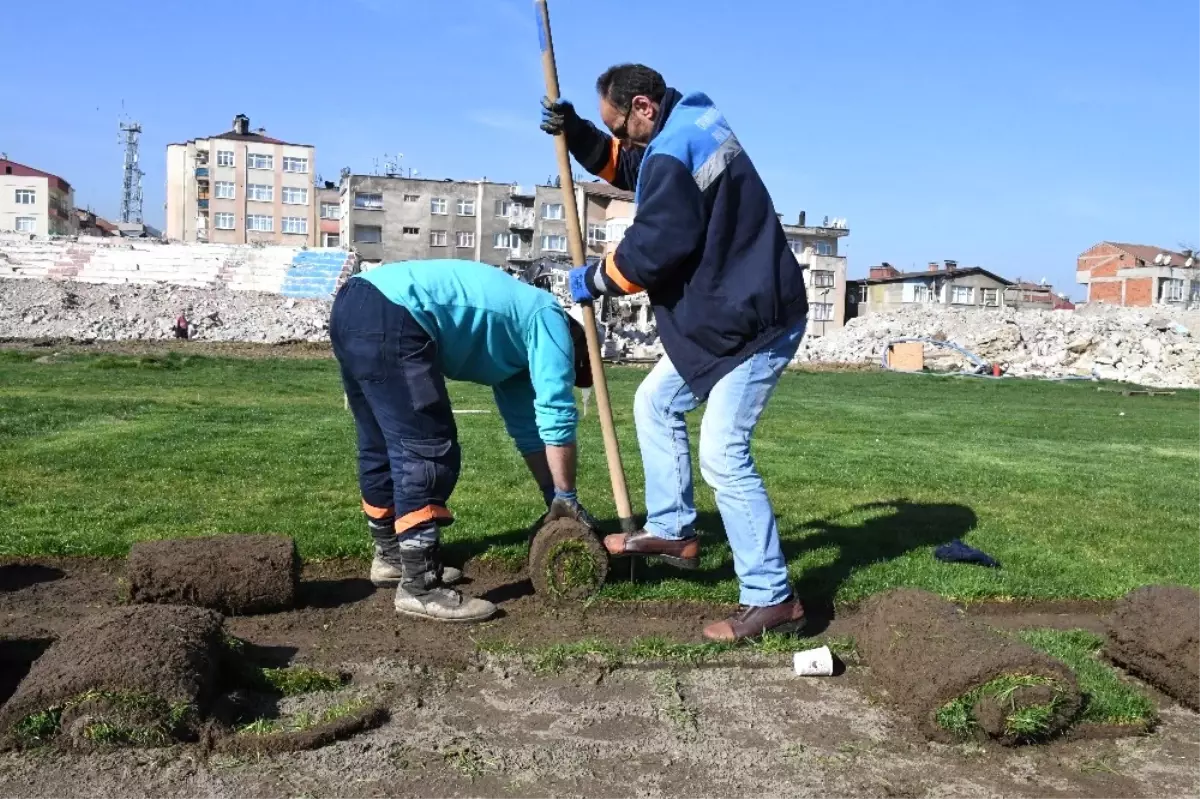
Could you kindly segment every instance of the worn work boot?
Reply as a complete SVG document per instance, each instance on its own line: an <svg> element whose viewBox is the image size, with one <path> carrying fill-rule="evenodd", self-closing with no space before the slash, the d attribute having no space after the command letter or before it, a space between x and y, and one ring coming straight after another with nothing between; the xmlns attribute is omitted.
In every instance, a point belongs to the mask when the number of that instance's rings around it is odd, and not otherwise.
<svg viewBox="0 0 1200 799"><path fill-rule="evenodd" d="M658 537L644 529L630 534L621 533L606 536L603 543L609 554L615 557L640 556L658 556L666 563L684 569L693 570L699 568L699 542L696 536L679 539L667 539Z"/></svg>
<svg viewBox="0 0 1200 799"><path fill-rule="evenodd" d="M738 614L728 619L710 624L704 628L703 634L709 640L723 642L733 642L759 636L768 631L780 633L794 633L803 628L805 621L804 609L799 601L794 596L781 603L765 607L741 606Z"/></svg>
<svg viewBox="0 0 1200 799"><path fill-rule="evenodd" d="M444 622L473 622L485 620L495 614L497 607L492 603L482 599L465 597L457 590L445 586L438 575L442 572L437 545L418 547L399 547L402 570L402 578L396 590L394 605L397 613Z"/></svg>
<svg viewBox="0 0 1200 799"><path fill-rule="evenodd" d="M403 573L398 543L391 520L369 520L368 524L374 543L374 556L370 569L370 580L376 587L390 587L398 585L402 579ZM463 575L460 569L450 566L442 566L441 577L442 584L451 585L461 581Z"/></svg>

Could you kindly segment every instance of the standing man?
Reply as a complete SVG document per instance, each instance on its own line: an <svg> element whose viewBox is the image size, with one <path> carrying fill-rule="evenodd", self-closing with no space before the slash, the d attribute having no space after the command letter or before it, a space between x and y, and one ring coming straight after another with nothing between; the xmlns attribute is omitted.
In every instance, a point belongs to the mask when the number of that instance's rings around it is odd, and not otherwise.
<svg viewBox="0 0 1200 799"><path fill-rule="evenodd" d="M719 109L702 93L683 94L667 86L659 72L642 65L626 64L609 68L597 81L600 115L611 136L579 117L569 102L544 102L543 130L564 133L573 156L586 169L617 187L636 191L637 215L616 250L597 266L577 268L570 273L570 288L576 301L647 291L666 354L637 389L635 419L646 479L647 522L640 532L607 536L605 546L613 556L657 556L681 568L697 568L699 560L689 443L684 415L707 401L700 437L700 472L713 490L732 549L743 608L735 617L709 625L703 632L711 640L734 641L770 630L791 631L803 625L804 611L792 592L773 509L750 453L750 437L784 369L795 354L803 334L808 307L802 272L790 251L767 189Z"/></svg>
<svg viewBox="0 0 1200 799"><path fill-rule="evenodd" d="M399 613L440 621L480 621L497 610L490 601L466 597L449 586L461 577L460 570L443 566L440 554L440 528L454 521L447 504L459 476L460 450L445 379L450 378L491 386L503 420L541 490L551 519L567 516L595 527L594 521L578 502L575 486L577 414L572 386L592 385L583 328L570 319L551 294L518 281L495 267L471 261L433 260L386 264L348 280L339 291L331 311L330 336L357 429L359 478L363 507L376 548L370 576L376 585L397 584L395 607Z"/></svg>

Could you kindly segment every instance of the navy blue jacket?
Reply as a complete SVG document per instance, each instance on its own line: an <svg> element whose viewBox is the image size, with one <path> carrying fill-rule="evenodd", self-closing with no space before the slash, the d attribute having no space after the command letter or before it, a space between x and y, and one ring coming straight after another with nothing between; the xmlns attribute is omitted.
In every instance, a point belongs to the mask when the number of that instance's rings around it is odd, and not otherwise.
<svg viewBox="0 0 1200 799"><path fill-rule="evenodd" d="M627 294L647 290L665 352L693 392L703 399L723 376L806 317L808 307L802 271L790 249L765 185L723 117L705 94L666 90L652 140L644 151L621 147L617 140L577 116L566 132L571 152L584 168L619 188L636 190L637 215L615 251L587 275L595 290L605 294Z"/></svg>

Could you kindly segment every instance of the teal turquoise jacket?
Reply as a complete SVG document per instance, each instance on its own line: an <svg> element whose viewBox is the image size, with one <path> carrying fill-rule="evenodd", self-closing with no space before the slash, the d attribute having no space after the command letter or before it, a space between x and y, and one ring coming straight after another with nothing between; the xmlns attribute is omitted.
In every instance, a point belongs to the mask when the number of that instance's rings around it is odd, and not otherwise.
<svg viewBox="0 0 1200 799"><path fill-rule="evenodd" d="M506 428L523 454L539 451L546 446L574 443L578 418L573 390L575 376L572 343L567 315L552 294L516 280L497 267L465 260L427 260L384 264L355 277L372 283L387 299L406 308L437 345L439 363L446 378L491 386Z"/></svg>

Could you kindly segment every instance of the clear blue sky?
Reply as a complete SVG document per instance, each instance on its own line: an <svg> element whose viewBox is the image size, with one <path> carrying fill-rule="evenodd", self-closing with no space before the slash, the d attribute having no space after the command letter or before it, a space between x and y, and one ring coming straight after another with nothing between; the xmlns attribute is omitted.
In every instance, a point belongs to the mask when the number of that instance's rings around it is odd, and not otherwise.
<svg viewBox="0 0 1200 799"><path fill-rule="evenodd" d="M786 217L846 217L851 230L846 246L852 277L884 259L904 268L946 258L1074 290L1074 257L1103 238L1172 247L1200 241L1197 36L1199 21L1196 0L1159 0L1138 4L1108 0L1005 0L1001 2L729 0L550 0L563 92L594 116L593 78L613 62L631 60L652 64L681 90L706 90L725 112ZM0 16L8 91L0 111L0 149L14 159L59 174L75 185L77 203L114 218L119 206L122 155L116 130L121 108L142 122L147 222L162 223L166 143L224 131L239 111L279 138L317 145L317 170L331 180L342 166L369 172L375 157L398 152L426 177L486 178L530 184L555 173L553 147L537 127L542 81L531 2L524 0L253 0L196 4L140 0L8 4Z"/></svg>

